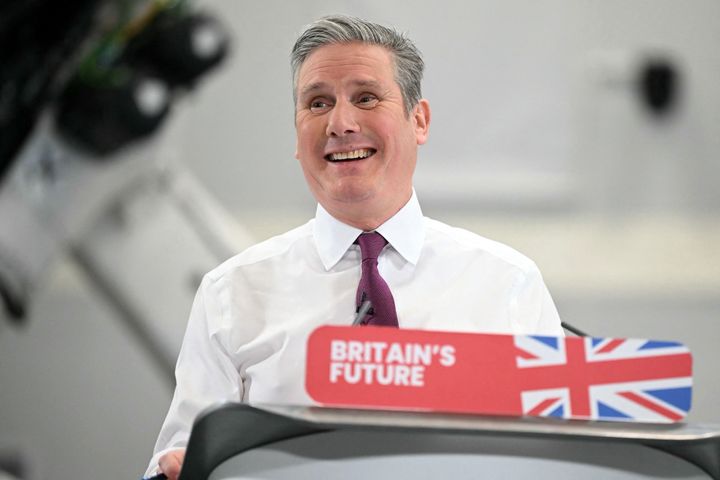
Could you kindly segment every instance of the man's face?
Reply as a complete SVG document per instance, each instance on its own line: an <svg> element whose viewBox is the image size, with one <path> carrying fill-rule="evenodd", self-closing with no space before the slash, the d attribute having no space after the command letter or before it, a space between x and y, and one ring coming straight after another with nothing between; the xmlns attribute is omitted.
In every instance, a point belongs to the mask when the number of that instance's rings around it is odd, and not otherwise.
<svg viewBox="0 0 720 480"><path fill-rule="evenodd" d="M297 144L296 156L299 160L310 189L317 200L336 218L364 229L374 228L398 211L411 196L413 174L416 162L417 146L425 142L429 123L429 106L423 99L408 116L405 111L402 94L394 76L395 72L392 54L380 46L351 43L322 46L311 53L301 67L298 74L296 116Z"/></svg>

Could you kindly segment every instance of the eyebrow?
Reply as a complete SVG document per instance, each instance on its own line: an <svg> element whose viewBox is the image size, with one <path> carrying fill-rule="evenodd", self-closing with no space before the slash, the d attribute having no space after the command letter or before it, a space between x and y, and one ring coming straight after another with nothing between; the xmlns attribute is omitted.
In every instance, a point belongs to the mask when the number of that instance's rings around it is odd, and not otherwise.
<svg viewBox="0 0 720 480"><path fill-rule="evenodd" d="M300 93L300 96L305 96L312 93L316 91L322 90L328 87L328 83L320 81L321 82L315 82L308 85L303 88ZM350 85L354 86L376 88L382 88L379 82L372 80L363 80L359 79L357 80L351 80Z"/></svg>

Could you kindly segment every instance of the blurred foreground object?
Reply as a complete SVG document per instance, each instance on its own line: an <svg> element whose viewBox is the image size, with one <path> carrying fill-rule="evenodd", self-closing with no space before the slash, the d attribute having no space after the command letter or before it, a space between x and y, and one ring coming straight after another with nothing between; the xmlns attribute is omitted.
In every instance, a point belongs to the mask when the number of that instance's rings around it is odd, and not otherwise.
<svg viewBox="0 0 720 480"><path fill-rule="evenodd" d="M0 7L0 32L2 60L0 107L0 227L0 288L5 316L18 323L27 317L34 292L56 258L68 253L92 282L96 292L113 307L170 377L181 340L186 310L202 273L251 243L248 236L191 176L178 166L164 162L153 137L185 90L197 86L201 77L220 64L229 51L229 35L211 15L192 11L187 1L76 0L62 3L38 0L33 2L12 1Z"/></svg>
<svg viewBox="0 0 720 480"><path fill-rule="evenodd" d="M187 313L202 274L252 243L247 234L197 181L165 149L158 133L183 93L199 86L203 77L225 59L229 50L229 35L211 15L192 11L187 1L114 0L11 0L0 3L0 276L0 340L4 340L0 362L3 390L0 447L0 479L76 478L59 472L73 453L58 446L58 439L101 436L114 420L90 421L98 395L109 394L102 415L128 408L135 420L152 410L152 402L172 391L174 365L182 339ZM33 314L33 305L58 264L68 264L81 278L80 286L91 303L78 302L71 287L57 295L73 306L68 310L53 311L49 318ZM128 451L143 440L115 425L113 439L126 456L116 463L130 471ZM153 391L133 391L143 402L138 406L112 389L132 390L144 375L154 378ZM80 381L79 396L67 395L74 381ZM112 355L119 344L127 347L120 358ZM43 337L37 333L58 327L59 331ZM61 371L40 379L57 364ZM33 385L40 385L42 394L31 393ZM53 358L54 346L64 353ZM38 365L39 374L28 373ZM93 452L102 456L102 447Z"/></svg>

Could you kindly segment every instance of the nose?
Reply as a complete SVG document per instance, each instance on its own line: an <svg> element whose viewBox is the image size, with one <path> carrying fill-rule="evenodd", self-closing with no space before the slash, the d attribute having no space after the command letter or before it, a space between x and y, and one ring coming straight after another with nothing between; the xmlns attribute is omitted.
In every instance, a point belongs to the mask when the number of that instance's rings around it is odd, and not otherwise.
<svg viewBox="0 0 720 480"><path fill-rule="evenodd" d="M325 134L329 137L338 137L359 132L359 125L356 118L355 108L350 102L338 100L328 115L328 121Z"/></svg>

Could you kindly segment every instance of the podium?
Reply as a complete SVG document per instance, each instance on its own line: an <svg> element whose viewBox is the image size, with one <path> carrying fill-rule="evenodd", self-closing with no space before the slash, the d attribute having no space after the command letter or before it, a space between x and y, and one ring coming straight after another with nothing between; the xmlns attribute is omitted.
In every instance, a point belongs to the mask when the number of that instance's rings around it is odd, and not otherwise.
<svg viewBox="0 0 720 480"><path fill-rule="evenodd" d="M618 480L648 478L696 479L720 479L720 426L683 424L646 424L576 421L541 418L518 418L398 411L336 409L269 405L225 404L205 410L194 423L180 480L311 479L433 479L522 478L545 479L572 478Z"/></svg>

